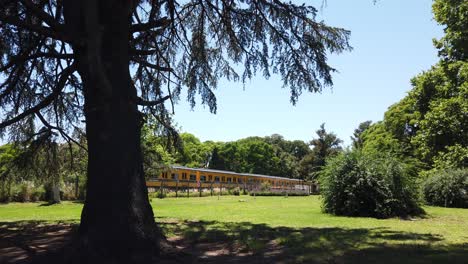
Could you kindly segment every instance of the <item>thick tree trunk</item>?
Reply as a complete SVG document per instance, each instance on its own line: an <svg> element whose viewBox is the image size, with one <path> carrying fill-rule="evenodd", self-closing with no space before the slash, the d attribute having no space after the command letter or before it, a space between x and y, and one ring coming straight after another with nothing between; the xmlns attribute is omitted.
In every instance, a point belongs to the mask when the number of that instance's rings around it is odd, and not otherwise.
<svg viewBox="0 0 468 264"><path fill-rule="evenodd" d="M75 260L78 263L149 263L158 254L158 238L159 234L148 198L143 172L140 139L141 117L136 104L136 90L132 84L129 69L129 38L130 16L132 8L131 1L125 0L66 0L64 10L67 27L74 35L83 37L81 41L73 45L74 53L78 55L78 70L83 82L86 123L86 132L88 143L88 172L87 192L78 233L78 249L80 258Z"/></svg>

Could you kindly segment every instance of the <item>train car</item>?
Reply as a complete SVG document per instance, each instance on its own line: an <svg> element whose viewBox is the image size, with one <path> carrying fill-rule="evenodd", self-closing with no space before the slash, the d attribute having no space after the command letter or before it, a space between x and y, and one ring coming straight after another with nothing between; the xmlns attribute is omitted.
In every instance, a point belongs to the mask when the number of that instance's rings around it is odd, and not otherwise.
<svg viewBox="0 0 468 264"><path fill-rule="evenodd" d="M261 187L262 183L268 182L271 191L297 191L310 192L312 183L298 179L292 179L284 177L244 173L240 173L229 171L200 168L189 168L189 167L173 165L164 171L156 178L152 178L147 181L147 185L150 191L154 191L161 188L180 188L207 189L220 188L222 189L238 187L244 190L257 190Z"/></svg>

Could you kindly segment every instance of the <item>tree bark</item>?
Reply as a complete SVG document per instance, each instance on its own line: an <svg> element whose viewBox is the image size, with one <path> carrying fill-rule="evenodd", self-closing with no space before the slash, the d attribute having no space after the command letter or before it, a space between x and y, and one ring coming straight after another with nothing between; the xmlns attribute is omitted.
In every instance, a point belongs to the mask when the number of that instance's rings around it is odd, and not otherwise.
<svg viewBox="0 0 468 264"><path fill-rule="evenodd" d="M77 263L149 263L157 256L159 247L158 240L160 236L149 200L143 170L140 137L142 120L136 104L137 94L131 80L129 68L129 46L132 5L132 1L124 0L65 0L64 5L64 15L67 28L73 35L82 38L71 47L77 56L76 61L83 85L88 146L87 192L77 239L77 249L79 258L71 261Z"/></svg>

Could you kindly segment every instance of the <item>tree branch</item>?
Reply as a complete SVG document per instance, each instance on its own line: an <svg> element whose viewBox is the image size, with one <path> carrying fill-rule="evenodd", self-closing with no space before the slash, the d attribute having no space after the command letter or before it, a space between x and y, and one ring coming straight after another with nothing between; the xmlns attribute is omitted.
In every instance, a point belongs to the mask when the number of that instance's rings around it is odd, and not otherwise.
<svg viewBox="0 0 468 264"><path fill-rule="evenodd" d="M166 96L161 98L157 100L151 101L146 101L139 97L138 98L136 103L139 105L144 106L154 106L162 103L167 100L171 98L171 96L169 95Z"/></svg>
<svg viewBox="0 0 468 264"><path fill-rule="evenodd" d="M154 54L158 51L154 49L146 50L144 50L131 48L130 51L130 55L141 56L149 56Z"/></svg>
<svg viewBox="0 0 468 264"><path fill-rule="evenodd" d="M145 60L143 60L136 58L131 58L131 60L140 64L143 66L145 66L158 71L171 72L173 72L173 69L170 67L165 67L157 65L150 63Z"/></svg>
<svg viewBox="0 0 468 264"><path fill-rule="evenodd" d="M70 141L74 143L78 146L86 151L87 151L87 148L82 145L74 139L67 134L62 128L56 126L52 126L44 117L40 112L41 111L37 111L35 114L40 120L43 124L45 126L49 129L52 130L57 130L69 143Z"/></svg>
<svg viewBox="0 0 468 264"><path fill-rule="evenodd" d="M70 43L72 42L72 39L67 36L64 32L56 30L50 27L45 27L38 24L34 24L28 23L22 20L17 17L7 16L1 16L1 12L0 15L0 21L6 24L9 24L17 27L20 28L31 31L40 35L54 39L61 40L65 42Z"/></svg>
<svg viewBox="0 0 468 264"><path fill-rule="evenodd" d="M42 109L46 107L56 99L59 95L65 86L67 82L69 76L75 72L77 68L76 64L72 64L72 65L66 68L62 71L58 82L56 86L53 90L52 93L47 96L40 102L36 105L32 107L20 114L12 118L7 120L0 123L0 130L8 126L20 121L26 117L37 112Z"/></svg>
<svg viewBox="0 0 468 264"><path fill-rule="evenodd" d="M15 65L19 63L23 64L24 63L29 60L44 57L48 58L65 59L73 59L75 55L73 54L69 54L53 52L39 52L28 56L27 57L27 53L21 55L13 56L11 61L4 66L0 68L0 72L2 72Z"/></svg>
<svg viewBox="0 0 468 264"><path fill-rule="evenodd" d="M56 22L56 20L52 16L47 13L41 8L29 0L20 0L21 3L32 13L38 18L45 22L47 24L52 28L59 30L62 28L62 25Z"/></svg>
<svg viewBox="0 0 468 264"><path fill-rule="evenodd" d="M130 32L133 33L138 32L151 30L155 28L164 28L171 24L172 22L173 21L167 18L168 17L164 17L159 19L145 23L133 24L130 28Z"/></svg>

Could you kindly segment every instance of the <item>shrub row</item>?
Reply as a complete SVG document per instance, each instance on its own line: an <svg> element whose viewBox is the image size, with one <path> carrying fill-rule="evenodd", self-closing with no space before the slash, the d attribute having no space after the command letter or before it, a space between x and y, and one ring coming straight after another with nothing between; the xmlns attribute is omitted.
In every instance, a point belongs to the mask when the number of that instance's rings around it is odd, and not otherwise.
<svg viewBox="0 0 468 264"><path fill-rule="evenodd" d="M252 193L254 192L249 193L250 196L308 196L310 195L306 193L294 192L276 192L260 191L262 192L258 192Z"/></svg>
<svg viewBox="0 0 468 264"><path fill-rule="evenodd" d="M166 192L162 192L162 194L159 190L158 192L150 192L148 195L150 199L171 197L172 198L176 197L176 193L174 191ZM222 191L221 193L217 191L213 191L213 196L217 196L220 195L224 196L231 195L239 195L239 193L237 192ZM193 191L195 192L190 192L188 196L191 197L200 197L200 193L197 191ZM212 195L210 191L205 191L201 193L201 197L207 197ZM187 197L187 193L185 192L180 191L177 193L177 197Z"/></svg>
<svg viewBox="0 0 468 264"><path fill-rule="evenodd" d="M50 185L37 185L30 181L26 181L19 183L13 183L9 186L4 186L0 187L0 202L33 202L51 200L52 193L51 195ZM75 194L75 186L71 185L63 184L60 190L60 200L76 200L77 198Z"/></svg>

